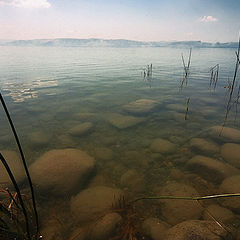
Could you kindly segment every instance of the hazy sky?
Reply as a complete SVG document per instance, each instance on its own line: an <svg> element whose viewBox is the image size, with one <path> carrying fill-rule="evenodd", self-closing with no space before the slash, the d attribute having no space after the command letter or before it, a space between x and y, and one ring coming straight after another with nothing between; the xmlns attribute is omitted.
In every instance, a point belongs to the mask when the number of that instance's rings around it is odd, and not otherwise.
<svg viewBox="0 0 240 240"><path fill-rule="evenodd" d="M126 39L150 41L181 40L198 40L214 42L237 41L240 28L240 0L0 0L0 39L27 39L50 38L85 38Z"/></svg>

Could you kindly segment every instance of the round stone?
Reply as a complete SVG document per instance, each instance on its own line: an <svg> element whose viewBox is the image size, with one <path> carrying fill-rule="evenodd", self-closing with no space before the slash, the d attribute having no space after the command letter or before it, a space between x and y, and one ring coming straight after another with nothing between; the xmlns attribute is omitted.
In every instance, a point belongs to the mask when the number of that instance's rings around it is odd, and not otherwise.
<svg viewBox="0 0 240 240"><path fill-rule="evenodd" d="M207 130L207 134L212 137L219 139L222 139L226 141L237 142L235 143L240 142L240 130L233 128L218 126L213 126Z"/></svg>
<svg viewBox="0 0 240 240"><path fill-rule="evenodd" d="M214 154L219 152L219 146L216 144L212 142L206 140L202 138L192 138L190 141L190 147L197 151L201 153L210 154Z"/></svg>
<svg viewBox="0 0 240 240"><path fill-rule="evenodd" d="M19 154L17 154L17 152L9 150L3 150L1 151L0 151L2 155L6 161L14 177L18 184L26 178L26 176L23 164ZM5 186L8 187L12 186L12 182L8 174L6 169L2 163L1 161L0 164L0 180L1 186Z"/></svg>
<svg viewBox="0 0 240 240"><path fill-rule="evenodd" d="M162 138L158 138L154 140L153 141L151 145L150 144L150 149L154 152L163 153L167 153L174 152L176 149L176 145L167 140L161 139Z"/></svg>
<svg viewBox="0 0 240 240"><path fill-rule="evenodd" d="M166 239L167 240L220 240L225 239L226 235L227 237L227 232L221 227L213 221L192 220L188 221L185 221L174 226L174 227L170 228L167 234Z"/></svg>
<svg viewBox="0 0 240 240"><path fill-rule="evenodd" d="M142 226L144 234L150 237L154 240L165 239L166 235L165 237L167 231L170 227L170 225L162 221L157 218L148 218L143 222Z"/></svg>
<svg viewBox="0 0 240 240"><path fill-rule="evenodd" d="M236 176L232 176L225 179L224 180L221 184L219 188L220 193L226 194L231 193L239 193L239 187L240 179L240 175L234 175ZM227 197L229 198L225 198L219 199L219 201L222 206L230 208L234 210L240 210L240 197Z"/></svg>
<svg viewBox="0 0 240 240"><path fill-rule="evenodd" d="M35 183L40 191L50 191L58 195L64 195L71 192L76 188L81 188L87 181L89 176L93 170L95 165L95 160L86 153L80 150L68 148L69 149L58 149L49 151L44 154L33 163L30 167L30 171L34 185Z"/></svg>
<svg viewBox="0 0 240 240"><path fill-rule="evenodd" d="M158 200L161 205L161 208L162 214L165 218L167 222L173 225L181 222L186 220L195 219L200 219L202 210L198 203L194 201L177 199L178 200L172 199L168 199L166 200ZM161 196L169 196L190 197L197 196L199 195L197 191L192 187L181 183L174 182L170 182L163 187L158 195Z"/></svg>
<svg viewBox="0 0 240 240"><path fill-rule="evenodd" d="M187 162L187 167L201 176L206 179L212 182L219 183L225 178L239 173L239 170L228 164L220 161L216 159L211 158L199 155L195 156Z"/></svg>
<svg viewBox="0 0 240 240"><path fill-rule="evenodd" d="M71 211L77 222L82 223L84 223L95 220L102 216L114 206L123 195L123 193L120 189L102 186L95 186L97 187L92 187L84 190L79 193L71 199Z"/></svg>
<svg viewBox="0 0 240 240"><path fill-rule="evenodd" d="M131 102L128 104L123 106L123 110L132 114L145 114L150 112L158 105L156 101L147 99L138 99L138 100Z"/></svg>
<svg viewBox="0 0 240 240"><path fill-rule="evenodd" d="M224 159L229 163L236 167L240 168L240 144L229 143L225 143L221 148L221 154Z"/></svg>
<svg viewBox="0 0 240 240"><path fill-rule="evenodd" d="M69 130L70 135L74 136L76 137L81 136L86 134L92 129L93 125L91 122L84 122L86 123L82 123L77 125L73 127Z"/></svg>
<svg viewBox="0 0 240 240"><path fill-rule="evenodd" d="M212 204L207 207L204 212L203 217L206 220L212 220L212 216L216 219L220 221L225 223L233 219L234 217L234 215L231 210L228 209L220 206L216 204Z"/></svg>

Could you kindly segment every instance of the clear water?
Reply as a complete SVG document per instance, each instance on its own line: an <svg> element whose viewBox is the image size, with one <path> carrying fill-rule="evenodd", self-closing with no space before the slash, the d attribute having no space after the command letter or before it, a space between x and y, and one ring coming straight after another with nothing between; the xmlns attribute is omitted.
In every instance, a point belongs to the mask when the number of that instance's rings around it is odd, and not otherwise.
<svg viewBox="0 0 240 240"><path fill-rule="evenodd" d="M128 170L135 170L144 178L145 186L141 191L133 188L127 189L132 198L144 195L154 195L166 182L177 179L175 169L186 174L185 184L189 179L189 184L194 185L190 176L192 172L186 169L185 164L190 158L197 154L189 145L189 139L197 136L204 130L215 125L221 125L224 119L228 95L226 87L228 78L232 80L235 64L235 49L193 49L188 84L181 89L179 87L183 77L183 70L181 52L187 58L189 50L174 48L79 48L1 47L0 64L0 87L20 137L29 165L45 152L53 149L74 148L81 149L96 159L96 175L106 178L109 186L124 188L120 183L121 176ZM140 118L144 121L129 128L120 129L112 125L110 121L112 114L120 114L126 116L133 116L123 110L123 106L138 99L149 99L157 101L158 105L153 111L136 117ZM1 109L0 126L0 149L15 149L15 144L7 122ZM168 140L176 145L176 149L173 153L165 154L154 153L149 146L157 138ZM72 127L83 122L90 122L94 125L91 131L80 137L73 137L69 132ZM216 64L220 64L219 80L215 90L209 88L210 68ZM49 201L39 200L40 208L44 215L54 203L64 201L48 194ZM143 78L143 68L153 63L153 76L149 81ZM33 144L31 134L40 134L41 138L47 137L47 144ZM226 126L238 128L238 121L234 121L234 114L230 115ZM111 151L112 155L106 160L98 152L106 149ZM186 101L190 97L188 119L184 120L186 112ZM217 193L218 185L214 185L212 194ZM70 220L68 231L74 228ZM143 211L143 217L149 216ZM148 207L153 205L145 202ZM156 211L151 216L156 217ZM217 158L222 159L218 153ZM212 188L211 182L208 189ZM68 199L63 203L68 204Z"/></svg>

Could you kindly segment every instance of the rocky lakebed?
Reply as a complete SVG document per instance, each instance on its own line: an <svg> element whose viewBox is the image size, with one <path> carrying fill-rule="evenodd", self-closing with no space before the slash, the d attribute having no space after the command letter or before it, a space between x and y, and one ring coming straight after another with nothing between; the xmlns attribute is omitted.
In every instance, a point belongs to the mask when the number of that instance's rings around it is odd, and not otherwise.
<svg viewBox="0 0 240 240"><path fill-rule="evenodd" d="M45 240L96 240L119 239L182 240L204 239L209 240L240 238L240 197L234 197L195 201L187 200L165 199L141 200L133 202L137 198L153 196L171 196L192 197L231 193L239 193L240 185L240 130L233 127L214 125L206 127L186 138L172 129L167 129L167 132L156 137L145 134L146 138L141 138L141 130L147 120L147 114L154 111L158 105L157 101L146 99L140 99L122 106L121 110L115 113L107 112L99 116L92 112L82 112L74 115L75 121L69 124L68 131L58 135L55 140L58 147L52 148L48 146L51 138L51 134L40 132L31 132L28 137L32 149L40 146L49 148L45 151L36 154L36 159L32 159L29 168L33 183L37 190L38 202L41 224L41 232ZM8 161L18 182L22 184L26 180L18 153L13 150L3 150L2 153ZM113 133L102 136L96 146L87 138L92 135L95 139L96 124L99 120L113 129ZM133 135L140 134L140 139L135 144L138 148L125 144L121 140L121 131L130 132L134 129ZM179 119L184 119L184 107L176 103L166 106L174 120ZM7 175L3 173L0 177L1 182L11 185ZM127 138L131 143L131 134ZM82 139L78 143L75 139Z"/></svg>

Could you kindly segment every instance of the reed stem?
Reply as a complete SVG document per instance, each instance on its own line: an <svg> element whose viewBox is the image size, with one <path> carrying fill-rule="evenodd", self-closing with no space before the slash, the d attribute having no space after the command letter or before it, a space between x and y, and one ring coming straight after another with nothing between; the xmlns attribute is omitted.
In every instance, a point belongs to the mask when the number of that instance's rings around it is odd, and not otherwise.
<svg viewBox="0 0 240 240"><path fill-rule="evenodd" d="M6 161L0 152L0 159L4 166L11 180L18 195L19 200L22 210L23 213L25 218L26 230L27 236L29 240L31 240L30 232L29 227L29 221L26 209L21 195L20 190L16 181Z"/></svg>
<svg viewBox="0 0 240 240"><path fill-rule="evenodd" d="M16 141L21 157L27 177L29 184L31 192L32 200L33 207L35 216L36 226L37 230L36 228L37 233L36 236L36 238L39 232L39 224L38 213L37 211L35 197L34 190L32 182L25 158L20 142L16 131L12 120L10 116L9 112L6 105L1 93L0 94L0 100L5 112L10 125Z"/></svg>
<svg viewBox="0 0 240 240"><path fill-rule="evenodd" d="M142 200L153 200L162 199L162 200L166 199L170 199L187 200L204 200L220 198L235 197L240 197L240 193L234 193L230 194L223 194L213 195L198 197L200 196L195 197L191 197L175 196L149 196L138 198L132 201L132 203Z"/></svg>

